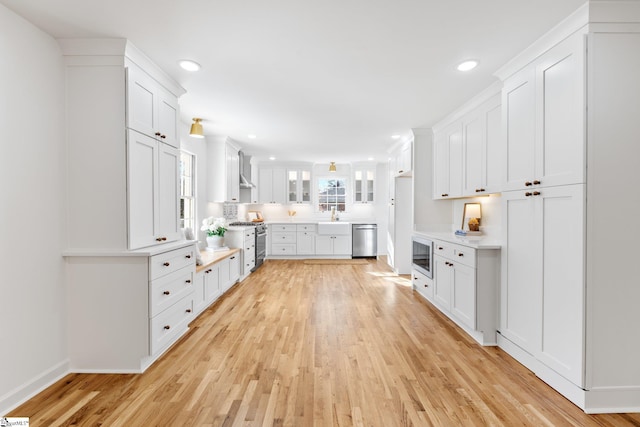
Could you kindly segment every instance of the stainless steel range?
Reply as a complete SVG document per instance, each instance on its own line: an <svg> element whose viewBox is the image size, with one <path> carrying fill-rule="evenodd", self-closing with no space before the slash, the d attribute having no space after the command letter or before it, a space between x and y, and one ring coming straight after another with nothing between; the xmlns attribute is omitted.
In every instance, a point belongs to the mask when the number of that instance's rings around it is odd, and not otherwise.
<svg viewBox="0 0 640 427"><path fill-rule="evenodd" d="M267 228L266 224L262 223L250 222L244 222L239 221L235 222L229 223L230 226L244 226L255 227L255 267L251 270L252 272L262 265L266 257L266 244Z"/></svg>

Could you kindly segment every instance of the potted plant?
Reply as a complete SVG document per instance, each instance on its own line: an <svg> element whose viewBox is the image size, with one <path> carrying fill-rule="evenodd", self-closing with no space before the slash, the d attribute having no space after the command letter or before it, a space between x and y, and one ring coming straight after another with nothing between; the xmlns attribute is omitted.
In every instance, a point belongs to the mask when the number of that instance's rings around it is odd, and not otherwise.
<svg viewBox="0 0 640 427"><path fill-rule="evenodd" d="M224 235L227 230L224 218L220 218L208 217L203 220L201 230L207 232L207 243L208 249L215 250L222 248L224 244Z"/></svg>

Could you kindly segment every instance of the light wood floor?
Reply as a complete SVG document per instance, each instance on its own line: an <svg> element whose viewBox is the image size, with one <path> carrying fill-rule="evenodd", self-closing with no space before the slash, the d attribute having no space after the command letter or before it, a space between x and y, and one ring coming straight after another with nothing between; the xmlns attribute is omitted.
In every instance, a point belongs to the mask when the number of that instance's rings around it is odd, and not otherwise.
<svg viewBox="0 0 640 427"><path fill-rule="evenodd" d="M588 416L499 349L479 346L411 290L409 280L392 275L382 262L371 261L366 265L307 265L300 261L270 261L231 291L192 323L190 332L143 375L103 375L71 374L12 412L11 416L29 416L32 426L82 425L127 426L433 426L516 426L640 426L640 414Z"/></svg>

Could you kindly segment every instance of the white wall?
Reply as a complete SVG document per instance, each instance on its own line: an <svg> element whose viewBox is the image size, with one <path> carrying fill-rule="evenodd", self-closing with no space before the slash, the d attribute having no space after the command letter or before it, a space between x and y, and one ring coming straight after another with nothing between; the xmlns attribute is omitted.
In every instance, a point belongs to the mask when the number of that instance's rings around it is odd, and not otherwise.
<svg viewBox="0 0 640 427"><path fill-rule="evenodd" d="M2 276L0 283L0 344L0 416L32 394L67 372L67 342L65 328L65 309L64 264L61 252L65 246L65 191L63 67L61 53L55 40L0 4L0 80L3 86L0 102L0 181L2 188L0 214L0 269Z"/></svg>

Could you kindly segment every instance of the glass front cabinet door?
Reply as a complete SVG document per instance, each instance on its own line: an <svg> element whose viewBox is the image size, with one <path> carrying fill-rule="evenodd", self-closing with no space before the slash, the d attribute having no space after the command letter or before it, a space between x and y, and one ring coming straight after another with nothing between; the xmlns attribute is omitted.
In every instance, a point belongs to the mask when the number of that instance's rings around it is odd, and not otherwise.
<svg viewBox="0 0 640 427"><path fill-rule="evenodd" d="M375 184L375 170L372 166L371 168L358 168L354 170L354 203L370 203L374 202Z"/></svg>
<svg viewBox="0 0 640 427"><path fill-rule="evenodd" d="M311 174L310 170L288 170L288 177L287 185L288 195L288 203L311 203Z"/></svg>

